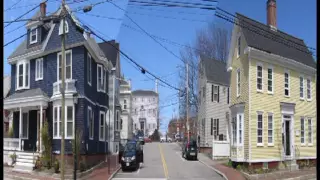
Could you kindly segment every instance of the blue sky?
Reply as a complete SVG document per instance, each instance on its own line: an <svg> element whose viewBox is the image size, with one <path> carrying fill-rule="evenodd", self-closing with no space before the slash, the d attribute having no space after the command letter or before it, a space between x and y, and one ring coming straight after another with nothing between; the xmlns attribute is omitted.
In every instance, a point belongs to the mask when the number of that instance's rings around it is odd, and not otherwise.
<svg viewBox="0 0 320 180"><path fill-rule="evenodd" d="M124 25L127 25L139 29L125 17L123 11L108 3L105 3L94 7L90 14L123 19L121 20L114 20L81 14L76 14L80 19L94 27L104 34L105 39L115 39L120 42L120 48L137 62L150 71L159 76L165 76L165 81L175 86L178 86L178 71L177 66L181 65L181 61L168 52L146 35L128 28ZM169 8L152 8L155 10L142 9L138 7L127 6L129 0L115 0L116 4L125 9L130 17L151 34L162 37L181 44L192 44L195 39L196 31L207 26L207 23L199 21L215 21L226 25L231 26L229 22L216 18L213 11L177 9ZM301 1L301 0L282 0L277 2L277 19L278 29L304 40L307 45L312 47L316 47L316 0ZM222 0L217 3L219 7L232 13L238 12L249 17L261 22L266 23L266 0ZM122 73L128 78L132 80L133 89L155 89L155 82L150 80L134 68L125 58L121 58L121 63ZM4 12L4 20L12 20L16 18L33 7L41 1L37 0L22 0L16 7L31 5L30 6L15 9ZM160 101L160 105L167 105L177 102L176 91L159 85ZM23 22L14 23L5 29L5 33L14 30L15 31L4 36L4 41L8 42L26 32L24 27L16 30L17 27L22 26ZM160 110L160 117L162 121L161 131L165 130L174 110L177 114L178 105L164 108ZM4 74L10 74L10 67L7 63L7 58L22 41L22 39L11 44L4 48ZM54 0L50 0L47 4L47 12L54 12L58 7L60 2ZM177 55L182 47L172 45L163 41L159 41ZM71 9L91 3L99 2L102 0L90 0L85 2L70 4ZM5 0L4 4L5 10L19 0ZM33 11L23 18L29 18L37 11ZM156 16L174 17L178 19L161 18ZM186 0L180 0L186 2L191 2ZM201 20L196 22L190 20ZM189 20L181 20L181 18L187 19ZM182 14L181 11L186 12Z"/></svg>

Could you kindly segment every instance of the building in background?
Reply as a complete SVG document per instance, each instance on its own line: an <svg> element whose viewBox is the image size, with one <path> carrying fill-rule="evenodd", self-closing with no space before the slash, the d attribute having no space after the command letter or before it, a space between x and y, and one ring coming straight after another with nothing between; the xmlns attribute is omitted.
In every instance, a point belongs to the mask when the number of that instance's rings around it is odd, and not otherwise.
<svg viewBox="0 0 320 180"><path fill-rule="evenodd" d="M125 142L129 139L132 139L133 135L133 120L131 115L132 113L132 102L131 85L131 81L129 80L125 80L123 77L120 81L120 103L122 107L121 109L122 109L120 121L120 130L121 128L120 134L121 140Z"/></svg>
<svg viewBox="0 0 320 180"><path fill-rule="evenodd" d="M216 60L200 56L199 66L200 71L198 79L199 83L198 82L199 95L198 93L199 107L198 116L199 130L198 137L200 140L199 144L201 149L211 151L213 141L227 141L228 137L228 130L226 114L229 113L229 89L230 73L226 69L226 63Z"/></svg>
<svg viewBox="0 0 320 180"><path fill-rule="evenodd" d="M138 130L142 130L142 131L145 136L149 136L153 134L154 130L157 129L158 125L159 113L158 115L159 105L159 95L156 91L148 90L136 90L132 92L132 110L133 126L133 130L135 134Z"/></svg>
<svg viewBox="0 0 320 180"><path fill-rule="evenodd" d="M8 137L9 128L11 128L12 124L13 113L12 111L4 110L3 111L3 133L4 137ZM9 96L10 91L11 87L11 76L7 75L8 76L4 76L3 81L3 99L4 99Z"/></svg>

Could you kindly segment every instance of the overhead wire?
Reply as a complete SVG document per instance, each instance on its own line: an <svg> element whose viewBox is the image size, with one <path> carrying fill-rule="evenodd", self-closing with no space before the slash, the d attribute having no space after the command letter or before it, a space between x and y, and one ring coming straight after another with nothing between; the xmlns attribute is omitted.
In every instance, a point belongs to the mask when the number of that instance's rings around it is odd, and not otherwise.
<svg viewBox="0 0 320 180"><path fill-rule="evenodd" d="M20 36L5 44L3 47L5 47L10 44L18 40L19 39L20 39L26 35L28 34L26 33Z"/></svg>
<svg viewBox="0 0 320 180"><path fill-rule="evenodd" d="M16 5L22 1L23 0L18 0L17 2L8 8L3 11L5 12L11 9Z"/></svg>

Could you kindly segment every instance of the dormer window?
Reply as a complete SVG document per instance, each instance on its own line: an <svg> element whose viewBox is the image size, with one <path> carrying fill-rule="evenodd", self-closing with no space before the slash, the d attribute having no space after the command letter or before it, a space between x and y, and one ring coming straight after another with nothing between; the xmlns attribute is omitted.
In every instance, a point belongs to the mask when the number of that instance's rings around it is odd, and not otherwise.
<svg viewBox="0 0 320 180"><path fill-rule="evenodd" d="M37 27L34 27L30 29L30 44L33 44L37 42Z"/></svg>
<svg viewBox="0 0 320 180"><path fill-rule="evenodd" d="M59 31L59 35L63 34L63 22L62 24L63 20L60 21ZM68 27L68 23L69 22L65 21L65 33L68 33L69 28Z"/></svg>

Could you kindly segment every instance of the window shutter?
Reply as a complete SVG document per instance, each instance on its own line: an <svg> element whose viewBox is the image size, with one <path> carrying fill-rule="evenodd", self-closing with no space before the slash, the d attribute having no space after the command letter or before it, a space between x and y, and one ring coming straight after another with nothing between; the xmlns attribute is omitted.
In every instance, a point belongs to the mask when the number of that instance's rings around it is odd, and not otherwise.
<svg viewBox="0 0 320 180"><path fill-rule="evenodd" d="M218 86L218 103L219 101L219 94L220 96L219 92L220 86Z"/></svg>
<svg viewBox="0 0 320 180"><path fill-rule="evenodd" d="M217 123L216 124L217 128L216 126L217 131L216 129L217 133L217 136L219 136L219 119L216 119Z"/></svg>
<svg viewBox="0 0 320 180"><path fill-rule="evenodd" d="M214 85L212 85L211 92L211 99L213 103L214 88Z"/></svg>
<svg viewBox="0 0 320 180"><path fill-rule="evenodd" d="M211 117L211 135L213 135L213 119Z"/></svg>

